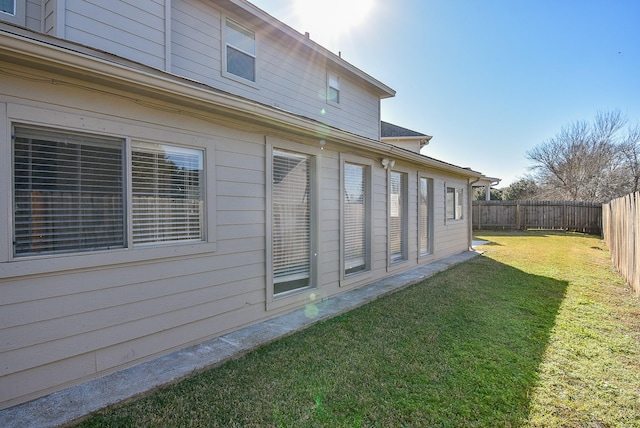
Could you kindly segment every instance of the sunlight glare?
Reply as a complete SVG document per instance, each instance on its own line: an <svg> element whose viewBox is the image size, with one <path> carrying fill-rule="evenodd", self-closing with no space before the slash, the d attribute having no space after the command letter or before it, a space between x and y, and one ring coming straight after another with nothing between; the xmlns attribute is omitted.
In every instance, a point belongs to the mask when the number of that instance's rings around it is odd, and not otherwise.
<svg viewBox="0 0 640 428"><path fill-rule="evenodd" d="M299 0L295 0L294 10L303 32L309 32L311 37L326 38L334 38L353 29L365 21L372 9L374 4L374 0Z"/></svg>

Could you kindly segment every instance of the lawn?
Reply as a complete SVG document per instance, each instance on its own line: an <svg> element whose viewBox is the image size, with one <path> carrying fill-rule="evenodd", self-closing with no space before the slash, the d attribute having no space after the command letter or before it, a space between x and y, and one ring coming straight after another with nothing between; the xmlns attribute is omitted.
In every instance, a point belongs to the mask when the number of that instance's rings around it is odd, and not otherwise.
<svg viewBox="0 0 640 428"><path fill-rule="evenodd" d="M526 233L484 233L476 237L490 242L481 247L487 253L399 292L265 346L245 356L162 389L142 399L94 414L79 426L94 427L184 426L199 427L394 427L398 426L495 427L537 426L544 427L640 427L640 302L611 266L608 252L600 238L575 234L530 232Z"/></svg>

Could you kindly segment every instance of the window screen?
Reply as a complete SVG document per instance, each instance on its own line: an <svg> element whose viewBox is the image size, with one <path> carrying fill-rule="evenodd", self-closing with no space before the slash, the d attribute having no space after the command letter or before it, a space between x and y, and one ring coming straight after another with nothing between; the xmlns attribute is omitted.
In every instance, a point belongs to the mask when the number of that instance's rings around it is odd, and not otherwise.
<svg viewBox="0 0 640 428"><path fill-rule="evenodd" d="M13 164L14 172L14 255L21 256L48 253L60 253L122 247L125 245L123 178L123 141L82 134L68 133L45 129L16 126L14 130Z"/></svg>
<svg viewBox="0 0 640 428"><path fill-rule="evenodd" d="M165 242L203 240L204 221L203 174L203 151L157 144L135 143L132 149L132 198L133 244L144 244Z"/></svg>
<svg viewBox="0 0 640 428"><path fill-rule="evenodd" d="M272 230L274 294L306 287L310 285L311 224L310 211L310 160L308 156L275 150L273 154L272 203L272 215L273 221Z"/></svg>
<svg viewBox="0 0 640 428"><path fill-rule="evenodd" d="M344 269L345 275L367 270L367 206L368 202L365 190L366 186L366 177L367 167L360 165L345 163L344 168Z"/></svg>

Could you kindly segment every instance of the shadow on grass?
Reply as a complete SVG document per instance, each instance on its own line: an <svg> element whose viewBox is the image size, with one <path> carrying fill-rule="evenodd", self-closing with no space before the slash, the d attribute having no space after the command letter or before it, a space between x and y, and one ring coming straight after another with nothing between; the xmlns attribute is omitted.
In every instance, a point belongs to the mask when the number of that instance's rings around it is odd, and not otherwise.
<svg viewBox="0 0 640 428"><path fill-rule="evenodd" d="M418 284L263 347L241 358L164 389L139 401L100 413L85 422L85 426L350 426L526 426L532 391L538 380L537 373L568 283L526 273L484 257L478 257Z"/></svg>

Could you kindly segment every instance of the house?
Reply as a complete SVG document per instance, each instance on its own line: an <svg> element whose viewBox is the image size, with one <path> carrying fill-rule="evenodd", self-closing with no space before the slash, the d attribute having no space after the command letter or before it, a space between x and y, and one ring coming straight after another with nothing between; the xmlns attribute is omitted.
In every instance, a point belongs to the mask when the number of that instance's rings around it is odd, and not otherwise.
<svg viewBox="0 0 640 428"><path fill-rule="evenodd" d="M396 125L381 120L381 141L386 142L395 146L404 148L417 153L421 153L421 150L429 144L433 136L431 136ZM472 181L472 187L485 187L486 200L489 200L490 192L491 187L498 185L502 179L499 178L483 176L481 179Z"/></svg>
<svg viewBox="0 0 640 428"><path fill-rule="evenodd" d="M416 153L420 153L421 149L429 144L432 137L428 135L392 124L381 120L381 141L412 151Z"/></svg>
<svg viewBox="0 0 640 428"><path fill-rule="evenodd" d="M380 141L380 100L396 95L393 90L244 0L150 0L107 2L84 0L19 0L0 4L0 151L0 408L6 408L119 370L304 306L311 293L324 299L469 249L470 241L470 186L484 175Z"/></svg>

